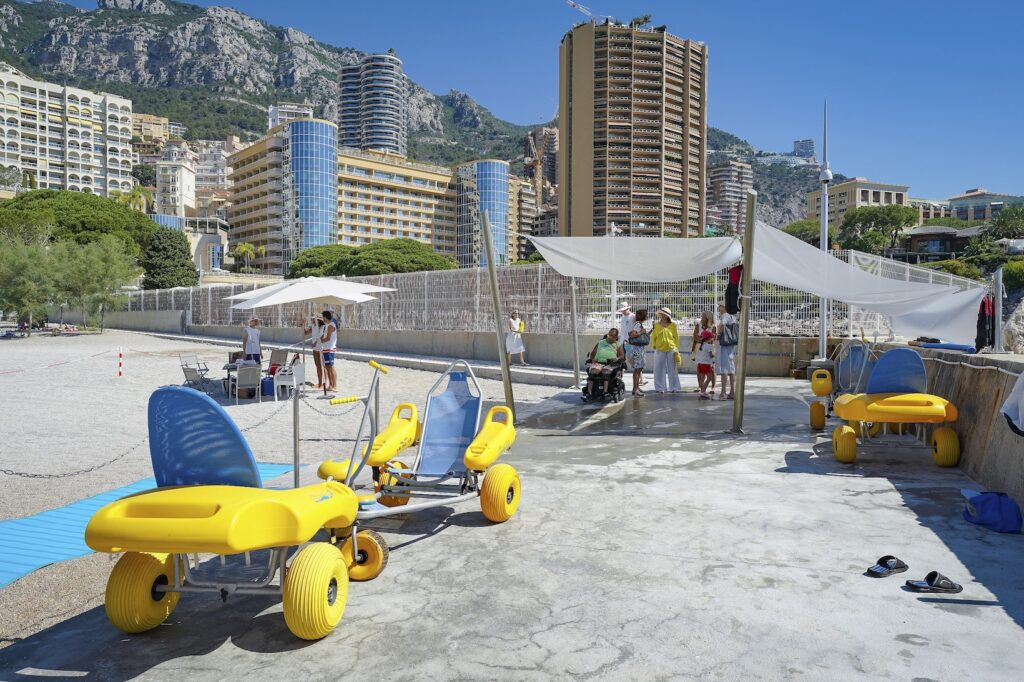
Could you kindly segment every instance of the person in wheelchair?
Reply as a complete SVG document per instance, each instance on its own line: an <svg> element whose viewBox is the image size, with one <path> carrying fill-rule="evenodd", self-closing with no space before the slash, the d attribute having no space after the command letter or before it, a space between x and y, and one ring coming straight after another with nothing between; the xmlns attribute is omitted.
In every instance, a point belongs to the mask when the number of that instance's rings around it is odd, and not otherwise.
<svg viewBox="0 0 1024 682"><path fill-rule="evenodd" d="M625 362L623 347L619 339L619 330L612 327L596 345L588 357L586 364L588 379L582 398L584 402L607 396L614 398L620 393L619 386Z"/></svg>

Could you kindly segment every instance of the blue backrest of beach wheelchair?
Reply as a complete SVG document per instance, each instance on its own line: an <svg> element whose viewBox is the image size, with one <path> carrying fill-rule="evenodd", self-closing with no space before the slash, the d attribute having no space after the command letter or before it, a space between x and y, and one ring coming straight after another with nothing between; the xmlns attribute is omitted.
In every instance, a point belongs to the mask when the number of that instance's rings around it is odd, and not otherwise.
<svg viewBox="0 0 1024 682"><path fill-rule="evenodd" d="M427 407L420 448L420 458L417 472L423 474L461 473L465 471L464 458L465 451L476 436L482 397L470 393L466 372L449 373L449 384L442 393L428 397Z"/></svg>
<svg viewBox="0 0 1024 682"><path fill-rule="evenodd" d="M840 393L859 393L864 391L875 365L875 360L871 359L865 346L859 345L849 345L846 355L836 364L836 390Z"/></svg>
<svg viewBox="0 0 1024 682"><path fill-rule="evenodd" d="M868 381L866 393L870 394L887 393L927 393L928 382L926 370L921 356L915 351L908 348L896 348L888 351L881 355L877 361Z"/></svg>
<svg viewBox="0 0 1024 682"><path fill-rule="evenodd" d="M203 393L187 387L169 386L157 389L150 398L148 409L148 424L151 460L158 487L189 485L228 485L252 487L262 487L262 482L252 451L238 427L219 404Z"/></svg>

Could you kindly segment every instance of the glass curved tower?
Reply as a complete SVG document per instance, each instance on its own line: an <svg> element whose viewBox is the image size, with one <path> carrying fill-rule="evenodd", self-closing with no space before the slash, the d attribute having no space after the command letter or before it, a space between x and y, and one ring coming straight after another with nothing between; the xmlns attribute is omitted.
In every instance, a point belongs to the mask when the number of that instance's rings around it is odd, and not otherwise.
<svg viewBox="0 0 1024 682"><path fill-rule="evenodd" d="M457 259L459 267L485 267L486 263L481 232L483 211L487 211L497 265L508 265L507 245L508 241L509 162L489 159L465 163L455 169L457 215L456 219Z"/></svg>
<svg viewBox="0 0 1024 682"><path fill-rule="evenodd" d="M406 155L408 131L408 82L403 70L401 60L391 53L366 55L360 62L341 68L341 103L340 124L342 145L367 150L381 150Z"/></svg>
<svg viewBox="0 0 1024 682"><path fill-rule="evenodd" d="M288 213L285 217L285 242L292 247L285 259L285 268L300 250L337 242L337 127L328 121L314 120L295 120L286 124L288 142L285 151L289 159L288 169L291 181L285 189Z"/></svg>

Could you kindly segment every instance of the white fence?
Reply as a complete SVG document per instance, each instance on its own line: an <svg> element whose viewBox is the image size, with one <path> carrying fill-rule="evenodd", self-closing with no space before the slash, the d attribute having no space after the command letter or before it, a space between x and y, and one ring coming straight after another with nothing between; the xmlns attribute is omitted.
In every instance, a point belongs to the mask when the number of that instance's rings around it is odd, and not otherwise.
<svg viewBox="0 0 1024 682"><path fill-rule="evenodd" d="M362 277L353 279L396 289L393 293L380 294L377 301L343 307L338 311L341 328L407 331L493 331L489 277L484 269L456 270ZM633 309L668 307L685 322L697 320L702 310L713 310L724 298L727 279L725 270L711 275L673 283L614 282L616 297L612 299L612 280L577 280L577 311L581 329L609 329L615 318L613 311L619 301L629 301ZM499 267L498 276L504 316L518 308L528 331L556 333L570 330L570 281L545 264ZM185 310L190 325L241 325L249 316L248 311L232 310L228 296L257 288L251 285L222 285L133 292L130 297L129 310ZM750 330L753 335L812 336L818 335L818 296L755 280L752 284ZM867 272L895 280L952 285L962 289L979 286L978 282L860 252L840 251L836 255ZM830 305L830 332L836 336L859 335L862 330L869 337L886 337L891 332L882 316L834 301ZM306 305L284 305L256 310L266 326L295 326L307 315Z"/></svg>

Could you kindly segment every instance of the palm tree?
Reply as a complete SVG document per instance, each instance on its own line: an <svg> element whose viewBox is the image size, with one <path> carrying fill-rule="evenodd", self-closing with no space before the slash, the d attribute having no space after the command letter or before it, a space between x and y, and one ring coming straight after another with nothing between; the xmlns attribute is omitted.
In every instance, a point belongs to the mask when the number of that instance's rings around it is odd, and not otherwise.
<svg viewBox="0 0 1024 682"><path fill-rule="evenodd" d="M119 203L139 212L145 213L153 198L151 190L140 185L135 185L128 193L117 191L112 192Z"/></svg>
<svg viewBox="0 0 1024 682"><path fill-rule="evenodd" d="M257 251L255 245L245 242L243 242L236 245L233 251L232 256L236 259L244 259L245 263L245 271L248 272L250 268L249 264L251 258L255 256Z"/></svg>

